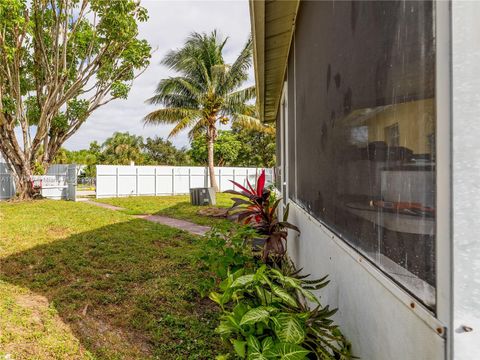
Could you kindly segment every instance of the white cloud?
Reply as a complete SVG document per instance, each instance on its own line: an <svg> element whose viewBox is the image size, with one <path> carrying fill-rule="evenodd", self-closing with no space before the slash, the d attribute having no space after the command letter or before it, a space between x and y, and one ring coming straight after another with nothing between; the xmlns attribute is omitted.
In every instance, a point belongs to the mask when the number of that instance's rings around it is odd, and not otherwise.
<svg viewBox="0 0 480 360"><path fill-rule="evenodd" d="M127 100L116 100L94 112L80 130L66 142L65 147L69 149L76 149L87 148L90 142L94 140L102 142L115 131L125 131L146 137L155 135L167 137L171 127L165 125L153 127L143 127L142 118L155 107L144 103L152 95L159 80L173 75L169 70L159 64L161 59L169 50L180 47L191 32L209 32L216 28L222 35L230 37L225 49L225 57L228 62L232 62L241 50L250 32L248 0L224 1L179 1L143 0L141 4L148 9L150 18L147 23L140 24L140 37L147 39L153 48L157 49L153 55L150 66L135 82ZM188 144L186 131L172 140L176 146L183 146Z"/></svg>

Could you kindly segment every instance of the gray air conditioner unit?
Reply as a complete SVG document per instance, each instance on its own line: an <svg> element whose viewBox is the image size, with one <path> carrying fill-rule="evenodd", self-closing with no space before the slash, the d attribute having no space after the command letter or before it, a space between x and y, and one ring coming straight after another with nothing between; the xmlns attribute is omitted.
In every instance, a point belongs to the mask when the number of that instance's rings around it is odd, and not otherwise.
<svg viewBox="0 0 480 360"><path fill-rule="evenodd" d="M216 205L216 194L214 188L210 187L208 188L191 188L190 191L190 196L191 204L194 205L204 206L207 205Z"/></svg>

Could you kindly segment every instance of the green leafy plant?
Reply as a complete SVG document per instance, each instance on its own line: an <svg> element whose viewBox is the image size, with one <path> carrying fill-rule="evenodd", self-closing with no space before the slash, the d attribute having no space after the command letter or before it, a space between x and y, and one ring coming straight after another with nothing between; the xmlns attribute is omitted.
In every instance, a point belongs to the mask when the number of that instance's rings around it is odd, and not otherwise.
<svg viewBox="0 0 480 360"><path fill-rule="evenodd" d="M328 359L351 359L350 346L331 318L337 310L323 307L312 291L321 289L328 284L326 277L314 280L307 280L305 276L301 276L291 263L285 262L281 268L272 268L262 264L253 274L243 269L229 274L220 286L221 292L212 292L209 297L222 308L223 312L220 324L215 331L225 340L229 340L235 353L241 358L256 359L290 359L294 360L307 358ZM312 309L307 303L315 304Z"/></svg>
<svg viewBox="0 0 480 360"><path fill-rule="evenodd" d="M211 276L203 281L200 287L200 292L203 296L210 291L222 279L226 278L229 273L234 272L240 269L248 269L253 270L256 266L256 259L252 256L251 242L254 237L258 236L255 230L247 226L241 226L234 224L218 225L212 228L206 235L206 245L204 249L204 253L201 258L208 271L210 271Z"/></svg>
<svg viewBox="0 0 480 360"><path fill-rule="evenodd" d="M240 191L230 190L224 192L240 196L240 198L231 198L234 202L233 206L229 209L229 215L237 218L239 222L249 225L265 238L265 243L262 250L262 258L265 262L272 258L276 261L281 261L285 256L287 248L286 244L287 240L287 228L300 232L296 226L288 222L289 207L287 206L285 210L281 222L278 217L277 210L282 198L276 198L275 194L269 189L265 187L265 172L264 169L257 180L255 189L247 179L247 188L234 181L231 182L240 189Z"/></svg>

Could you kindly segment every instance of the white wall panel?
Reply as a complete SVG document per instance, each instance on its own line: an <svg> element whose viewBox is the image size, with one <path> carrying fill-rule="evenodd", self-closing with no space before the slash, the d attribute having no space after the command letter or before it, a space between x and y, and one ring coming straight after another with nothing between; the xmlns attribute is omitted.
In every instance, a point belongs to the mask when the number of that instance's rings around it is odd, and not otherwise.
<svg viewBox="0 0 480 360"><path fill-rule="evenodd" d="M423 360L444 359L444 351L445 343L444 334L439 334L436 329L443 329L443 325L415 299L402 290L372 265L361 255L356 252L296 205L291 203L289 221L301 228L301 235L297 235L290 231L288 249L298 268L303 268L303 273L311 275L316 278L329 274L330 284L318 292L322 304L339 308L335 319L348 339L352 342L354 354L362 359L375 360Z"/></svg>

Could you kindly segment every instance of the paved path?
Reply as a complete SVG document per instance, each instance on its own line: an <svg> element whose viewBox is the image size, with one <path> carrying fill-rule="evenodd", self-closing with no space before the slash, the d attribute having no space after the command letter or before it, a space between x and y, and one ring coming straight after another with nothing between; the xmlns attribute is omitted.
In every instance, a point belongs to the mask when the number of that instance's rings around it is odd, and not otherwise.
<svg viewBox="0 0 480 360"><path fill-rule="evenodd" d="M189 232L193 234L202 236L206 234L210 229L210 227L196 224L183 220L168 217L157 215L137 215L136 217L149 221L162 224Z"/></svg>
<svg viewBox="0 0 480 360"><path fill-rule="evenodd" d="M183 220L157 215L135 215L136 218L140 218L149 221L165 225L182 230L186 231L192 234L202 236L206 234L210 229L210 227L196 224ZM82 200L83 202L111 210L117 211L126 210L123 208L104 203L97 202L90 200Z"/></svg>
<svg viewBox="0 0 480 360"><path fill-rule="evenodd" d="M85 202L89 204L104 208L111 210L118 211L125 210L124 208L104 203L97 202L87 199L83 199L79 201Z"/></svg>

